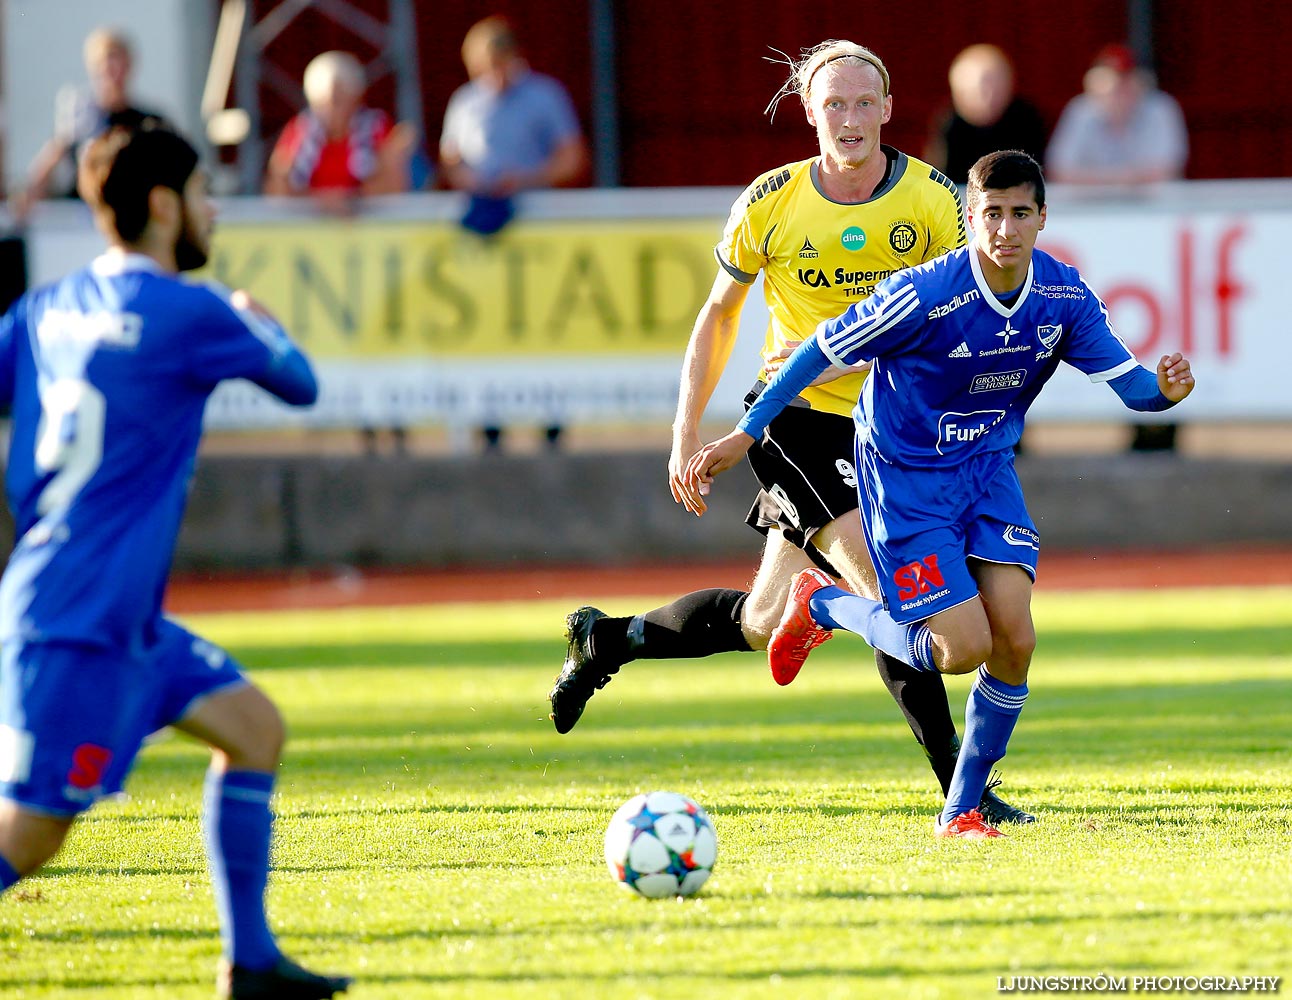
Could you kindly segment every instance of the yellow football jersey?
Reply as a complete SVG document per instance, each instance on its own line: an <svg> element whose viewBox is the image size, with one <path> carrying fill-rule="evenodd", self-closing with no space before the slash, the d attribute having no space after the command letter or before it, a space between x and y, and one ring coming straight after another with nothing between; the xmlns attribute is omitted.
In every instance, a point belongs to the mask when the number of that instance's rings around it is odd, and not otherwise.
<svg viewBox="0 0 1292 1000"><path fill-rule="evenodd" d="M928 261L966 243L964 212L959 191L949 179L928 164L887 147L881 147L890 160L889 175L869 200L855 205L831 201L820 191L817 158L788 164L758 176L734 204L716 254L720 264L736 281L752 283L762 269L770 322L761 354L766 362L790 342L806 339L820 322L844 312L850 304L870 295L879 281L906 267ZM812 408L848 415L856 404L865 374L851 375L803 391L802 397Z"/></svg>

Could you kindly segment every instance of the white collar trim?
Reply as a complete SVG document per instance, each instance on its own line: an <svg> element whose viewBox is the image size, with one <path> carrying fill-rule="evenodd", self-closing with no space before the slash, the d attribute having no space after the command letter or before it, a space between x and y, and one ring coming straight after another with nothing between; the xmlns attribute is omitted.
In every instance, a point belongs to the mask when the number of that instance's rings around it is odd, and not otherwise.
<svg viewBox="0 0 1292 1000"><path fill-rule="evenodd" d="M91 269L95 274L107 277L135 271L145 271L159 274L164 272L160 265L151 257L142 253L126 251L116 248L110 248L91 262Z"/></svg>
<svg viewBox="0 0 1292 1000"><path fill-rule="evenodd" d="M1012 307L1007 307L989 287L983 274L976 243L969 245L969 254L972 273L984 301L1001 316L1008 318L1014 315L1020 310L1028 296L1033 280L1033 261L1029 261L1029 266L1025 280Z"/></svg>

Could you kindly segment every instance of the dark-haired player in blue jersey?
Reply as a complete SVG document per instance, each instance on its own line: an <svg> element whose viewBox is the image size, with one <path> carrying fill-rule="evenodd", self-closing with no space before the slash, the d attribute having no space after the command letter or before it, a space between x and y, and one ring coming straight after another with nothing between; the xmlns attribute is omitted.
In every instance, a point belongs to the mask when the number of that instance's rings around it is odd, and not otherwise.
<svg viewBox="0 0 1292 1000"><path fill-rule="evenodd" d="M965 737L944 809L934 827L938 836L978 839L1002 835L976 809L992 764L1002 757L1027 694L1026 678L1036 640L1029 606L1041 539L1026 509L1012 459L1027 410L1062 361L1111 386L1130 409L1157 412L1182 401L1195 386L1189 361L1177 353L1161 357L1154 373L1140 365L1111 327L1105 306L1076 269L1033 247L1046 218L1044 179L1038 163L1020 151L1003 151L979 159L970 172L967 194L974 239L969 246L885 280L868 299L816 328L779 371L733 432L699 451L689 463L683 503L700 514L713 476L739 463L770 419L829 366L874 365L854 411L859 499L866 539L878 573L882 602L844 592L826 575L807 568L796 579L795 595L768 647L773 669L796 669L825 631L843 627L919 670L976 674L967 703Z"/></svg>
<svg viewBox="0 0 1292 1000"><path fill-rule="evenodd" d="M78 185L109 245L89 266L19 299L0 321L0 402L13 418L6 484L17 539L0 587L0 893L55 855L76 818L102 797L119 791L145 736L168 725L210 745L213 755L204 796L204 826L225 954L218 982L221 994L238 998L323 998L345 989L349 980L312 974L282 956L263 911L271 833L270 796L285 732L278 710L223 651L164 617L160 608L197 450L206 400L219 381L245 377L292 405L312 404L319 391L310 364L277 323L241 293L179 281L177 274L205 263L214 214L194 147L168 130L115 130L92 143L82 158Z"/></svg>

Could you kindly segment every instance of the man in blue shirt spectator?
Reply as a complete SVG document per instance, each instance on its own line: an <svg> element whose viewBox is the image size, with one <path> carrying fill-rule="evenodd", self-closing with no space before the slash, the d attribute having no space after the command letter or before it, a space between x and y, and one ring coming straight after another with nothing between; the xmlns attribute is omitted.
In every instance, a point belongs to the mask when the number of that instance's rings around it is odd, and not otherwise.
<svg viewBox="0 0 1292 1000"><path fill-rule="evenodd" d="M569 185L579 179L588 165L587 149L571 99L561 82L531 70L521 51L510 23L500 16L490 16L471 26L464 39L461 54L471 80L452 94L446 110L440 146L441 170L449 187L470 193L469 203L461 220L463 227L488 237L502 229L513 218L513 196L522 191ZM486 447L498 448L503 430L497 426L485 426L483 432ZM561 428L553 424L545 429L549 446L558 444Z"/></svg>

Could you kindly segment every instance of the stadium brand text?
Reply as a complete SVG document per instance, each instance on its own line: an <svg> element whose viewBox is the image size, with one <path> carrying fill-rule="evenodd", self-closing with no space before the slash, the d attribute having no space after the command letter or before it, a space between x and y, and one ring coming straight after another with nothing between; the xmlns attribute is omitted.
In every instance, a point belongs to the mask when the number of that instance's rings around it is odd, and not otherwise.
<svg viewBox="0 0 1292 1000"><path fill-rule="evenodd" d="M938 319L946 316L967 303L980 299L982 295L976 290L971 290L954 297L951 301L935 307L928 312L928 319Z"/></svg>

